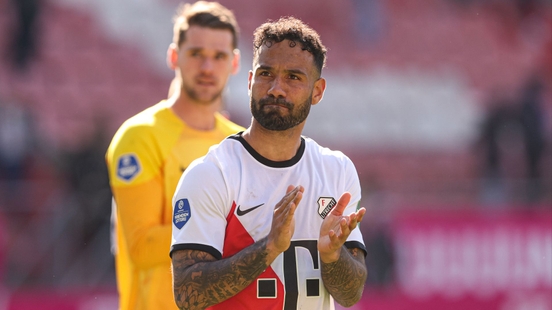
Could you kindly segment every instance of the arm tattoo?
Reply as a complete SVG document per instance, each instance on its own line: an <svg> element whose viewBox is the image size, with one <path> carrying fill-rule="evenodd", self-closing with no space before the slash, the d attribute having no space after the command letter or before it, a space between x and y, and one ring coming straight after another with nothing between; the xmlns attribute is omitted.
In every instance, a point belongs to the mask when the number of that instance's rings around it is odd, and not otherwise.
<svg viewBox="0 0 552 310"><path fill-rule="evenodd" d="M346 249L342 246L340 258L335 262L326 264L322 262L321 265L322 279L326 288L338 303L343 306L350 307L360 300L367 276L367 271L364 260L364 254L359 248Z"/></svg>
<svg viewBox="0 0 552 310"><path fill-rule="evenodd" d="M231 257L217 260L211 255L205 252L196 250L182 250L174 252L172 256L172 264L174 295L177 306L181 309L202 309L221 302L239 293L257 278L268 266L266 259L266 237Z"/></svg>

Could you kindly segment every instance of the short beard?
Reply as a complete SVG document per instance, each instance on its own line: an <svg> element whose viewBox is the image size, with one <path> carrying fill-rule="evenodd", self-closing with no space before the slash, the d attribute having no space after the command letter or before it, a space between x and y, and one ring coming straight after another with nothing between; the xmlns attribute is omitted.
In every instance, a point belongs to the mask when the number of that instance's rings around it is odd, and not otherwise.
<svg viewBox="0 0 552 310"><path fill-rule="evenodd" d="M182 83L181 89L188 97L194 101L203 105L210 105L214 103L217 99L221 98L222 94L222 90L214 94L210 99L206 100L202 100L199 96L195 89L191 87L188 87L186 84Z"/></svg>
<svg viewBox="0 0 552 310"><path fill-rule="evenodd" d="M312 100L310 95L307 100L300 104L295 106L291 103L287 102L284 98L275 98L271 97L260 99L258 102L251 97L250 102L250 106L251 112L256 121L263 127L269 130L276 131L283 131L294 127L305 121L310 111ZM281 115L276 111L263 112L263 107L268 104L277 104L282 105L289 109L289 115L285 116Z"/></svg>

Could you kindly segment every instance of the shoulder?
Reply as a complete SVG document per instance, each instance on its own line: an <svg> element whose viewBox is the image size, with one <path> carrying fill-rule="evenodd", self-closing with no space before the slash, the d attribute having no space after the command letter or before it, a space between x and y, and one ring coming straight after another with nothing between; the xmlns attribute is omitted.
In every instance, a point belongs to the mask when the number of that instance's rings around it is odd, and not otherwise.
<svg viewBox="0 0 552 310"><path fill-rule="evenodd" d="M233 122L221 114L216 112L215 117L217 121L217 127L228 135L236 133L245 130L245 128Z"/></svg>
<svg viewBox="0 0 552 310"><path fill-rule="evenodd" d="M348 166L353 165L351 159L341 151L331 149L327 147L322 146L315 141L311 138L303 136L305 143L306 151L313 157L322 162L327 163L332 163L337 165Z"/></svg>
<svg viewBox="0 0 552 310"><path fill-rule="evenodd" d="M222 173L219 162L214 155L208 153L206 155L196 159L186 169L182 175L181 182L185 182L190 189L192 189L198 186L204 186L203 180L214 180L217 176L221 177Z"/></svg>
<svg viewBox="0 0 552 310"><path fill-rule="evenodd" d="M221 142L210 147L207 154L194 160L186 170L195 170L195 171L199 170L203 173L212 172L215 170L221 171L223 168L228 166L228 162L233 160L234 150L234 145L232 145L236 142L229 138L225 138Z"/></svg>
<svg viewBox="0 0 552 310"><path fill-rule="evenodd" d="M116 135L121 135L126 133L130 134L143 133L151 130L159 125L161 121L167 117L169 111L168 107L164 104L164 100L140 112L126 120L117 131Z"/></svg>
<svg viewBox="0 0 552 310"><path fill-rule="evenodd" d="M116 150L134 149L139 148L141 144L150 140L154 139L155 134L166 122L169 110L162 100L161 102L142 111L126 120L120 127L115 134L109 146L108 152L116 152Z"/></svg>
<svg viewBox="0 0 552 310"><path fill-rule="evenodd" d="M232 174L228 172L229 167L233 166L232 164L228 163L229 157L226 140L223 140L222 142L211 147L207 154L192 161L192 162L186 169L182 175L178 184L176 192L180 196L189 193L199 193L208 191L215 188L219 191L226 187L228 177Z"/></svg>

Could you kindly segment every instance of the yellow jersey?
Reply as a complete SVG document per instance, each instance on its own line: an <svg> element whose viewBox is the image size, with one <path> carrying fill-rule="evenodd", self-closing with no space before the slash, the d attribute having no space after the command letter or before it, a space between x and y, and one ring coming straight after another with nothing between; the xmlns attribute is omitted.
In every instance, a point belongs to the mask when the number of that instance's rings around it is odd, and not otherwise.
<svg viewBox="0 0 552 310"><path fill-rule="evenodd" d="M145 310L176 309L173 294L169 252L171 241L172 217L172 199L176 187L182 173L193 160L206 154L211 146L220 142L227 136L245 129L217 113L215 129L208 131L199 131L189 127L173 113L166 101L162 101L125 121L114 136L106 154L110 183L114 198L114 214L115 224L114 231L115 261L120 309Z"/></svg>

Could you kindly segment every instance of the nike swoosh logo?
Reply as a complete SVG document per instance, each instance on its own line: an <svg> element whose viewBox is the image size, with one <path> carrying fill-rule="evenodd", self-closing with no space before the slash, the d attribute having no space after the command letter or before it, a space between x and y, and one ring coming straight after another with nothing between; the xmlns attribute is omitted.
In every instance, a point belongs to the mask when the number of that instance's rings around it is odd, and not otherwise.
<svg viewBox="0 0 552 310"><path fill-rule="evenodd" d="M238 206L237 211L238 212L236 212L238 216L242 216L264 205L264 203L262 203L258 205L245 210L240 209L241 206Z"/></svg>

